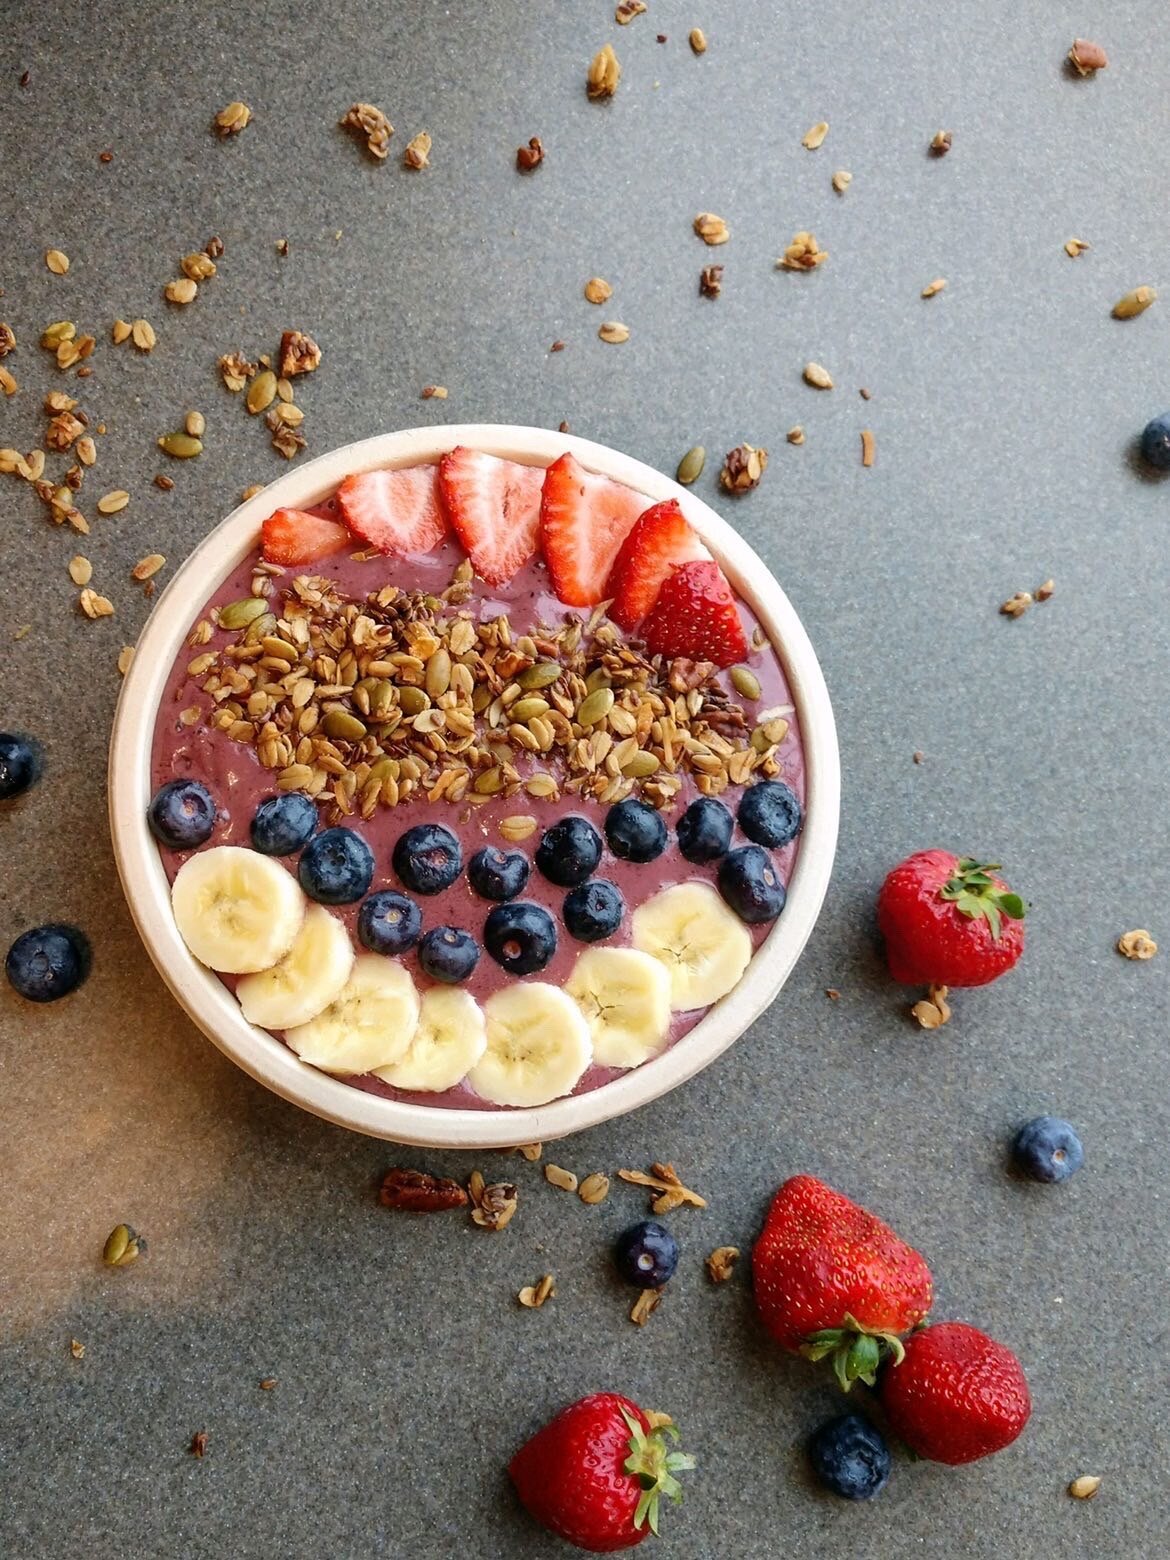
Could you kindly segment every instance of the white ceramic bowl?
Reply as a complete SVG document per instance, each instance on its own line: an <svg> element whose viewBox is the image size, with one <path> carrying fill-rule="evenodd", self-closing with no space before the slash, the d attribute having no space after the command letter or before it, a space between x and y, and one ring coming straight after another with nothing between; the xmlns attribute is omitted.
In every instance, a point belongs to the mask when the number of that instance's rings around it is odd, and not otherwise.
<svg viewBox="0 0 1170 1560"><path fill-rule="evenodd" d="M173 577L152 611L122 689L111 738L109 800L115 857L128 903L147 950L175 997L202 1031L247 1073L285 1098L330 1121L379 1138L411 1144L481 1149L554 1139L642 1106L698 1073L735 1041L777 996L813 929L829 881L838 830L840 778L836 731L828 692L812 645L788 598L756 554L727 523L692 493L640 462L587 440L541 429L502 425L457 425L401 431L343 447L296 467L239 507L207 536ZM627 484L655 501L676 498L741 595L753 607L779 652L795 703L806 763L807 816L784 911L736 987L666 1053L594 1091L531 1109L465 1111L403 1103L364 1092L307 1065L277 1039L245 1021L233 995L186 950L171 914L168 881L146 821L152 739L163 685L194 620L216 588L256 545L260 524L279 505L302 507L321 502L352 472L435 461L457 443L541 467L569 449L585 467Z"/></svg>

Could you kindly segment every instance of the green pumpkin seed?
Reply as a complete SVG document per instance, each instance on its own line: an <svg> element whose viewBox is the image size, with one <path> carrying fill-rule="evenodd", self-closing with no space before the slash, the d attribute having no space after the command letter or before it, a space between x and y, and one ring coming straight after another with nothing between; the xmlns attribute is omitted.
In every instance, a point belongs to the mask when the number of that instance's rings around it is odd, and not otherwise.
<svg viewBox="0 0 1170 1560"><path fill-rule="evenodd" d="M370 713L376 720L385 717L394 706L395 698L395 692L394 685L387 680L380 680L375 683L369 694Z"/></svg>
<svg viewBox="0 0 1170 1560"><path fill-rule="evenodd" d="M158 438L158 445L167 455L177 459L184 459L196 457L202 453L203 445L200 439L186 433L173 432Z"/></svg>
<svg viewBox="0 0 1170 1560"><path fill-rule="evenodd" d="M611 684L611 679L608 672L602 667L596 667L586 679L586 686L587 692L591 693L599 689L608 688Z"/></svg>
<svg viewBox="0 0 1170 1560"><path fill-rule="evenodd" d="M134 1261L145 1248L145 1243L130 1225L120 1224L115 1227L106 1240L103 1250L103 1260L107 1265L122 1266L127 1265Z"/></svg>
<svg viewBox="0 0 1170 1560"><path fill-rule="evenodd" d="M544 714L549 710L550 706L547 701L537 696L529 696L518 700L510 707L509 714L512 720L521 723L525 723L536 717Z"/></svg>
<svg viewBox="0 0 1170 1560"><path fill-rule="evenodd" d="M277 375L269 368L257 374L249 387L246 398L247 409L250 414L257 415L265 410L271 405L277 394Z"/></svg>
<svg viewBox="0 0 1170 1560"><path fill-rule="evenodd" d="M261 644L265 638L273 633L277 626L277 620L274 614L270 612L264 612L249 624L245 638L246 643L253 644Z"/></svg>
<svg viewBox="0 0 1170 1560"><path fill-rule="evenodd" d="M743 697L750 700L758 700L761 694L761 686L758 678L749 668L737 665L732 668L730 674L730 679L736 691Z"/></svg>
<svg viewBox="0 0 1170 1560"><path fill-rule="evenodd" d="M659 767L659 761L652 752L642 750L635 753L621 768L622 774L629 778L647 778L655 773Z"/></svg>
<svg viewBox="0 0 1170 1560"><path fill-rule="evenodd" d="M479 795L489 795L497 793L504 787L504 777L501 767L497 765L492 768L480 773L473 782L472 790Z"/></svg>
<svg viewBox="0 0 1170 1560"><path fill-rule="evenodd" d="M286 661L291 664L296 662L299 658L299 653L295 646L277 635L268 635L261 641L266 654Z"/></svg>
<svg viewBox="0 0 1170 1560"><path fill-rule="evenodd" d="M472 709L477 714L482 714L493 700L492 690L484 685L475 687L472 697Z"/></svg>
<svg viewBox="0 0 1170 1560"><path fill-rule="evenodd" d="M522 671L515 679L520 688L526 692L540 690L550 686L557 681L561 673L561 666L554 662L538 662Z"/></svg>
<svg viewBox="0 0 1170 1560"><path fill-rule="evenodd" d="M427 694L423 689L413 685L405 685L399 691L399 704L406 716L415 717L430 706L430 700Z"/></svg>
<svg viewBox="0 0 1170 1560"><path fill-rule="evenodd" d="M260 617L266 614L268 610L266 600L260 597L250 596L227 604L220 608L218 621L221 628L232 630L244 628Z"/></svg>
<svg viewBox="0 0 1170 1560"><path fill-rule="evenodd" d="M326 735L332 739L356 742L365 737L367 728L356 716L342 709L331 709L325 715L321 724Z"/></svg>
<svg viewBox="0 0 1170 1560"><path fill-rule="evenodd" d="M578 723L583 726L593 726L603 720L612 708L615 700L612 688L606 687L598 687L588 694L579 707L576 716Z"/></svg>
<svg viewBox="0 0 1170 1560"><path fill-rule="evenodd" d="M680 462L676 474L676 480L681 484L687 486L692 485L698 478L704 469L706 455L705 448L701 446L693 446L684 456Z"/></svg>
<svg viewBox="0 0 1170 1560"><path fill-rule="evenodd" d="M427 663L425 677L425 689L432 699L437 699L447 692L450 685L451 671L451 657L445 648L441 647L432 654Z"/></svg>

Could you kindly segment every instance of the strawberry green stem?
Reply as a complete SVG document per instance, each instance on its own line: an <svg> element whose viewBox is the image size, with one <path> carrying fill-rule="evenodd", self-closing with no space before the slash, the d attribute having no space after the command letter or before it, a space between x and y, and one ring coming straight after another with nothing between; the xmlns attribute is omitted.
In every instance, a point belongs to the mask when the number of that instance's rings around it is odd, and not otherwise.
<svg viewBox="0 0 1170 1560"><path fill-rule="evenodd" d="M633 1417L623 1409L623 1415L630 1430L630 1454L624 1464L624 1469L638 1480L642 1491L634 1515L633 1524L636 1530L647 1524L653 1533L658 1534L658 1516L660 1495L665 1495L676 1503L681 1501L683 1492L675 1473L695 1468L694 1459L684 1453L668 1450L669 1442L678 1440L679 1432L673 1424L665 1424L646 1432Z"/></svg>
<svg viewBox="0 0 1170 1560"><path fill-rule="evenodd" d="M1002 928L1002 916L1017 920L1025 918L1025 906L1019 895L997 887L991 875L1001 869L998 863L981 864L973 858L959 858L953 874L939 890L939 898L954 904L959 913L970 919L986 918L993 941L998 941Z"/></svg>
<svg viewBox="0 0 1170 1560"><path fill-rule="evenodd" d="M856 1379L871 1387L875 1385L878 1368L887 1357L896 1365L901 1363L905 1353L902 1343L896 1334L868 1329L847 1313L844 1327L823 1330L810 1336L800 1350L803 1355L814 1362L830 1357L834 1372L842 1389L848 1392Z"/></svg>

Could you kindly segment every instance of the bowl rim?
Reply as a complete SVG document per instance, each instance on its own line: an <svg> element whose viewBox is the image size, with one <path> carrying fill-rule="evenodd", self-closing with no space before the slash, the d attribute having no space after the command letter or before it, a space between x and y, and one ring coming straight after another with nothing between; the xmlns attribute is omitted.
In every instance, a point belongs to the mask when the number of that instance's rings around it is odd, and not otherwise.
<svg viewBox="0 0 1170 1560"><path fill-rule="evenodd" d="M160 595L142 631L115 710L109 753L109 814L116 863L130 912L150 957L175 998L203 1033L250 1076L277 1094L326 1120L370 1136L416 1146L482 1149L553 1140L625 1114L658 1098L706 1068L766 1010L787 980L815 925L831 875L839 824L840 767L836 728L828 690L812 642L779 583L744 539L697 495L642 462L596 442L546 429L504 424L455 424L408 429L345 444L289 471L233 510L195 548ZM153 735L161 697L170 670L201 607L255 545L261 522L278 506L307 507L329 497L346 475L378 468L434 462L457 444L543 467L568 450L589 470L625 483L657 502L674 497L771 637L786 674L800 728L806 775L806 819L784 910L735 988L664 1054L591 1091L532 1108L471 1110L407 1103L371 1094L305 1064L276 1037L247 1023L230 991L191 955L176 930L162 858L146 823Z"/></svg>

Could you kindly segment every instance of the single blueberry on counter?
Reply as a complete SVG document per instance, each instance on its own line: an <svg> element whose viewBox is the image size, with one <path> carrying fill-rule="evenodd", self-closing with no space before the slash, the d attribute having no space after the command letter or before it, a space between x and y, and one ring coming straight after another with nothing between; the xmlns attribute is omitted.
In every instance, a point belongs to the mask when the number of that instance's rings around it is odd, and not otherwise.
<svg viewBox="0 0 1170 1560"><path fill-rule="evenodd" d="M250 826L251 840L254 850L267 855L284 856L296 853L316 831L319 822L317 808L309 797L300 792L286 792L266 799L259 804Z"/></svg>
<svg viewBox="0 0 1170 1560"><path fill-rule="evenodd" d="M25 931L11 945L5 960L6 975L15 992L30 1001L45 1004L68 995L78 988L88 976L92 963L91 947L87 936L76 927L61 923L52 923Z"/></svg>
<svg viewBox="0 0 1170 1560"><path fill-rule="evenodd" d="M595 828L583 816L572 814L561 819L546 830L535 854L536 865L543 875L554 884L568 888L576 886L592 875L601 859L602 841Z"/></svg>
<svg viewBox="0 0 1170 1560"><path fill-rule="evenodd" d="M722 802L710 797L699 797L688 806L677 826L677 837L680 851L685 859L695 864L705 864L727 854L735 822L730 811Z"/></svg>
<svg viewBox="0 0 1170 1560"><path fill-rule="evenodd" d="M612 806L607 813L604 826L607 841L613 854L619 858L637 863L649 862L663 853L667 843L667 828L659 812L646 802L633 798L626 798Z"/></svg>
<svg viewBox="0 0 1170 1560"><path fill-rule="evenodd" d="M468 880L475 893L483 898L496 901L505 901L515 898L526 886L530 873L529 860L520 852L503 850L496 847L485 847L474 854L468 864Z"/></svg>
<svg viewBox="0 0 1170 1560"><path fill-rule="evenodd" d="M1140 451L1143 459L1153 468L1160 471L1170 471L1170 411L1151 419L1143 431L1140 441Z"/></svg>
<svg viewBox="0 0 1170 1560"><path fill-rule="evenodd" d="M784 908L786 892L770 855L759 844L734 849L721 861L717 876L718 890L727 904L747 924L757 924L775 919Z"/></svg>
<svg viewBox="0 0 1170 1560"><path fill-rule="evenodd" d="M1018 1131L1012 1143L1012 1158L1017 1169L1029 1178L1046 1183L1055 1183L1065 1181L1080 1168L1084 1160L1083 1146L1074 1128L1066 1120L1049 1116L1041 1116L1026 1123Z"/></svg>
<svg viewBox="0 0 1170 1560"><path fill-rule="evenodd" d="M0 800L8 800L16 797L28 790L41 778L44 766L44 754L40 743L30 736L19 733L0 733Z"/></svg>
<svg viewBox="0 0 1170 1560"><path fill-rule="evenodd" d="M615 1262L619 1272L625 1281L640 1288L662 1288L675 1273L679 1257L679 1246L671 1232L661 1223L651 1220L641 1222L627 1229L617 1237L614 1250Z"/></svg>
<svg viewBox="0 0 1170 1560"><path fill-rule="evenodd" d="M623 897L615 885L603 879L591 879L570 891L563 903L562 914L565 925L571 936L580 941L592 943L610 936L619 928L625 908Z"/></svg>
<svg viewBox="0 0 1170 1560"><path fill-rule="evenodd" d="M819 1427L810 1440L809 1455L814 1475L825 1488L848 1500L865 1500L876 1496L888 1482L891 1465L890 1452L883 1436L868 1420L854 1412L833 1418Z"/></svg>
<svg viewBox="0 0 1170 1560"><path fill-rule="evenodd" d="M361 898L369 889L375 865L372 851L364 839L351 829L333 826L310 839L298 861L298 878L306 896L322 904L346 904Z"/></svg>
<svg viewBox="0 0 1170 1560"><path fill-rule="evenodd" d="M484 944L491 955L509 974L526 975L542 969L547 965L556 950L557 938L555 923L545 908L531 902L518 901L497 906L487 915L484 927Z"/></svg>
<svg viewBox="0 0 1170 1560"><path fill-rule="evenodd" d="M407 889L414 893L429 895L438 894L453 884L462 869L462 851L459 841L451 831L439 824L419 824L405 831L396 842L392 857L394 871Z"/></svg>
<svg viewBox="0 0 1170 1560"><path fill-rule="evenodd" d="M737 815L740 828L748 838L758 844L775 848L788 844L800 831L803 821L801 805L793 791L783 781L767 780L752 785L744 793L740 801Z"/></svg>
<svg viewBox="0 0 1170 1560"><path fill-rule="evenodd" d="M179 778L167 782L155 793L148 807L148 824L156 839L166 847L176 850L192 849L205 844L213 832L217 807L207 788L198 781Z"/></svg>
<svg viewBox="0 0 1170 1560"><path fill-rule="evenodd" d="M466 930L449 926L441 926L430 930L421 939L418 952L419 964L423 971L434 980L447 984L456 984L468 978L474 970L480 957L480 949L472 935Z"/></svg>
<svg viewBox="0 0 1170 1560"><path fill-rule="evenodd" d="M357 931L359 939L366 948L373 952L392 956L404 953L414 946L421 934L422 916L419 906L404 895L394 890L382 890L368 896L363 902L358 912Z"/></svg>

